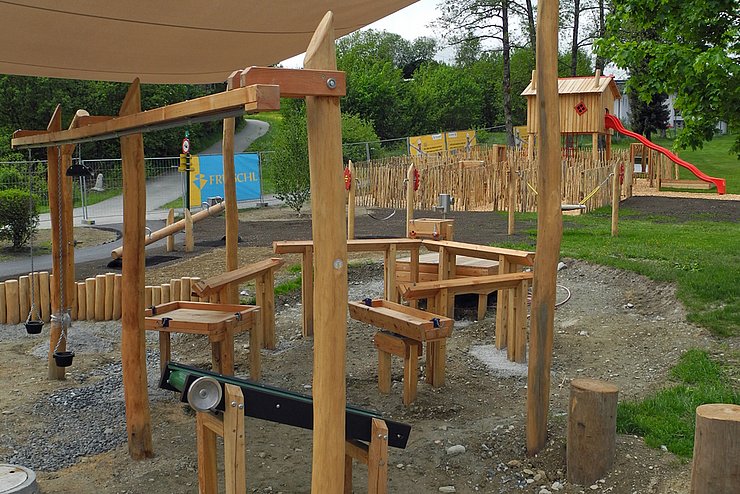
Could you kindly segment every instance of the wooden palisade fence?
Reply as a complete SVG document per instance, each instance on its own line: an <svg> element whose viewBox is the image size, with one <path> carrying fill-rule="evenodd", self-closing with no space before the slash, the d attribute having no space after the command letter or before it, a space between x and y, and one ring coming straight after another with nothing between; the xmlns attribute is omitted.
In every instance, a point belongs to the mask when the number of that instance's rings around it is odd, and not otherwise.
<svg viewBox="0 0 740 494"><path fill-rule="evenodd" d="M46 271L22 276L18 278L0 282L0 324L16 324L24 322L28 316L33 301L38 312L34 312L32 319L39 317L45 322L50 322L51 308L51 288L55 278ZM76 294L71 306L71 316L73 320L107 321L120 319L122 311L121 298L122 274L108 273L95 276L76 283ZM191 295L191 285L201 279L196 277L173 278L169 283L153 286L145 286L145 307L173 301L202 301L199 297ZM33 297L31 292L33 286Z"/></svg>
<svg viewBox="0 0 740 494"><path fill-rule="evenodd" d="M439 193L449 193L456 199L452 209L462 211L480 210L497 211L508 211L510 176L516 181L515 207L517 212L531 212L536 210L536 196L537 170L533 162L519 152L508 150L505 160L501 160L500 147L476 147L466 154L443 153L421 157L395 157L353 164L358 185L356 195L357 205L368 207L402 209L406 208L405 180L407 167L413 162L421 173L421 186L415 195L416 201L413 209L430 210L437 204ZM594 160L590 149L578 151L562 160L562 204L577 204L587 198L585 205L587 211L611 204L611 187L609 178L617 164L624 164L625 179L621 189L621 198L631 196L631 169L628 150L614 150L610 159Z"/></svg>

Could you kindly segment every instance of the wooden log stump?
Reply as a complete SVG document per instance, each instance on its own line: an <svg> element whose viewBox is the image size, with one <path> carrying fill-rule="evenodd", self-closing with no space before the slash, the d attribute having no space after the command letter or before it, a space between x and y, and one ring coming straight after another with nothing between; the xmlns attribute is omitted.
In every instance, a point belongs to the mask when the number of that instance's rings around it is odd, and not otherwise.
<svg viewBox="0 0 740 494"><path fill-rule="evenodd" d="M78 307L77 314L77 320L86 320L87 314L87 303L86 286L85 282L77 282L77 303Z"/></svg>
<svg viewBox="0 0 740 494"><path fill-rule="evenodd" d="M740 406L732 404L705 404L696 408L696 427L693 454L693 462L691 482L691 494L734 494L740 490L740 436Z"/></svg>
<svg viewBox="0 0 740 494"><path fill-rule="evenodd" d="M574 379L571 383L571 390L568 420L567 447L567 482L583 485L590 485L607 474L612 466L615 457L616 423L618 388L610 383L592 379Z"/></svg>
<svg viewBox="0 0 740 494"><path fill-rule="evenodd" d="M106 275L97 275L95 278L95 301L94 316L96 321L105 321L105 295Z"/></svg>
<svg viewBox="0 0 740 494"><path fill-rule="evenodd" d="M85 280L86 288L86 319L91 321L95 321L95 300L96 278L88 278Z"/></svg>
<svg viewBox="0 0 740 494"><path fill-rule="evenodd" d="M8 280L5 282L6 298L6 316L7 324L17 324L21 321L19 299L19 284L18 280Z"/></svg>

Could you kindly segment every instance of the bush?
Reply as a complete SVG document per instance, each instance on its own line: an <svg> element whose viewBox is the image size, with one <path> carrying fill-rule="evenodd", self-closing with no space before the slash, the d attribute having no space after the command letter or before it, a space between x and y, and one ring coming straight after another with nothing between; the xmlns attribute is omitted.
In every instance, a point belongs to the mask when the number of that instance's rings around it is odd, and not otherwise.
<svg viewBox="0 0 740 494"><path fill-rule="evenodd" d="M0 170L0 190L15 189L20 189L25 183L27 187L28 177L23 177L21 173L14 168L8 167L2 167Z"/></svg>
<svg viewBox="0 0 740 494"><path fill-rule="evenodd" d="M307 143L306 116L304 102L297 100L284 100L281 108L282 124L273 142L274 152L269 159L269 173L275 189L275 196L299 214L310 193L310 178Z"/></svg>
<svg viewBox="0 0 740 494"><path fill-rule="evenodd" d="M27 191L19 189L8 189L0 191L0 240L12 241L13 249L19 249L28 242L37 227L39 220L35 198ZM32 212L28 210L30 205Z"/></svg>

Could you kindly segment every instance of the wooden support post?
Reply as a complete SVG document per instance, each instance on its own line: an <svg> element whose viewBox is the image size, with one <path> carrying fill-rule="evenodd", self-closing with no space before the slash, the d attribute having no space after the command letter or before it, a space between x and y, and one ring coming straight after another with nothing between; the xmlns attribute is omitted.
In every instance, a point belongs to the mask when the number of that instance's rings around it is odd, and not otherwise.
<svg viewBox="0 0 740 494"><path fill-rule="evenodd" d="M7 324L17 324L21 321L21 317L19 309L19 284L18 280L7 280L5 283L5 302L7 309Z"/></svg>
<svg viewBox="0 0 740 494"><path fill-rule="evenodd" d="M205 412L198 412L196 415L196 436L198 460L198 472L199 494L218 494L217 460L216 441L217 436L216 432L209 428L206 424L214 419L211 415Z"/></svg>
<svg viewBox="0 0 740 494"><path fill-rule="evenodd" d="M246 493L246 471L244 421L244 400L242 392L237 385L225 384L225 393L226 403L223 420L225 490L227 494L241 494Z"/></svg>
<svg viewBox="0 0 740 494"><path fill-rule="evenodd" d="M313 316L314 312L313 301L314 303L314 273L313 254L314 250L313 246L307 246L302 255L302 304L303 326L302 324L303 337L313 336L314 332Z"/></svg>
<svg viewBox="0 0 740 494"><path fill-rule="evenodd" d="M599 134L597 133L592 133L592 159L596 162L600 161L599 160Z"/></svg>
<svg viewBox="0 0 740 494"><path fill-rule="evenodd" d="M616 432L616 421L618 388L606 382L592 379L574 379L571 383L571 389L568 419L567 444L567 482L588 486L607 475L615 459Z"/></svg>
<svg viewBox="0 0 740 494"><path fill-rule="evenodd" d="M615 163L612 185L612 195L611 228L611 236L618 236L618 215L620 199L620 192L621 194L619 178L620 165L619 163Z"/></svg>
<svg viewBox="0 0 740 494"><path fill-rule="evenodd" d="M410 255L410 282L413 284L419 281L419 250L418 246L411 248ZM413 308L418 308L418 300L414 299L409 301L409 306Z"/></svg>
<svg viewBox="0 0 740 494"><path fill-rule="evenodd" d="M312 213L322 221L312 223L315 254L315 291L321 295L316 298L313 373L314 423L312 475L312 493L330 494L341 493L344 481L344 447L346 392L345 373L347 292L347 248L344 218L344 193L342 175L341 119L338 96L307 96L306 103ZM307 49L303 66L308 69L336 69L335 45L332 13L328 12L321 21Z"/></svg>
<svg viewBox="0 0 740 494"><path fill-rule="evenodd" d="M95 278L95 321L105 321L105 301L106 279L106 275L97 275Z"/></svg>
<svg viewBox="0 0 740 494"><path fill-rule="evenodd" d="M380 392L386 394L390 393L392 382L392 363L391 354L378 347L378 387ZM376 332L376 340L379 333Z"/></svg>
<svg viewBox="0 0 740 494"><path fill-rule="evenodd" d="M557 270L562 232L561 191L561 165L558 86L557 75L558 51L558 0L545 0L538 4L537 43L536 52L537 90L536 103L539 108L537 157L539 169L538 176L538 230L533 285L533 298L531 306L531 327L528 368L526 443L528 455L534 455L544 447L546 441L552 355Z"/></svg>
<svg viewBox="0 0 740 494"><path fill-rule="evenodd" d="M41 317L44 322L49 322L50 320L51 309L50 294L50 275L48 271L39 272L40 296L39 300L40 302Z"/></svg>
<svg viewBox="0 0 740 494"><path fill-rule="evenodd" d="M181 279L171 279L170 286L171 286L170 293L170 297L171 301L179 301L181 294L181 286L182 282Z"/></svg>
<svg viewBox="0 0 740 494"><path fill-rule="evenodd" d="M184 251L187 253L194 251L194 244L193 221L192 216L189 209L184 209L185 231Z"/></svg>
<svg viewBox="0 0 740 494"><path fill-rule="evenodd" d="M260 313L256 314L253 320L253 325L250 331L249 337L250 349L249 359L250 365L250 378L254 381L259 381L261 378L261 349L263 345L262 341L264 332L263 327L263 322L266 318L262 315L263 308L260 308Z"/></svg>
<svg viewBox="0 0 740 494"><path fill-rule="evenodd" d="M161 287L161 303L169 303L171 300L171 288L170 284L162 284Z"/></svg>
<svg viewBox="0 0 740 494"><path fill-rule="evenodd" d="M268 269L265 273L257 277L255 283L256 299L256 303L260 308L260 318L262 321L262 344L264 348L275 349L276 345L274 318L274 275L272 269Z"/></svg>
<svg viewBox="0 0 740 494"><path fill-rule="evenodd" d="M236 197L236 180L234 160L234 140L235 122L234 118L223 119L223 136L222 149L224 173L224 197L226 204L225 210L226 250L226 271L232 271L238 268L238 243L239 231L238 208ZM222 303L239 304L238 283L231 283L222 294ZM240 86L241 71L234 71L227 80L227 90L235 89Z"/></svg>
<svg viewBox="0 0 740 494"><path fill-rule="evenodd" d="M740 485L740 431L740 406L733 404L705 404L696 408L696 425L693 454L693 461L691 481L691 494L733 494L737 492Z"/></svg>
<svg viewBox="0 0 740 494"><path fill-rule="evenodd" d="M497 292L496 313L495 336L495 344L497 349L502 349L513 343L508 341L509 309L508 311L510 289L499 289ZM510 264L506 256L499 256L498 274L510 273Z"/></svg>
<svg viewBox="0 0 740 494"><path fill-rule="evenodd" d="M5 284L2 282L0 282L0 324L6 324L7 320L7 314L6 293Z"/></svg>
<svg viewBox="0 0 740 494"><path fill-rule="evenodd" d="M19 285L19 315L22 321L25 321L29 315L30 311L30 282L29 277L24 275L19 277L18 281Z"/></svg>
<svg viewBox="0 0 740 494"><path fill-rule="evenodd" d="M410 237L410 226L411 222L414 218L415 193L414 188L414 175L415 165L411 164L407 169L406 180L406 238Z"/></svg>
<svg viewBox="0 0 740 494"><path fill-rule="evenodd" d="M403 395L403 405L408 406L415 400L417 395L418 373L418 361L421 345L414 343L405 345L406 354L404 356L404 371L403 382L404 386Z"/></svg>
<svg viewBox="0 0 740 494"><path fill-rule="evenodd" d="M122 274L116 274L114 278L113 293L113 304L112 319L117 320L121 319L122 313Z"/></svg>
<svg viewBox="0 0 740 494"><path fill-rule="evenodd" d="M354 239L355 235L355 220L356 198L356 183L354 166L351 160L349 160L348 165L350 176L349 190L347 196L347 236L348 240Z"/></svg>
<svg viewBox="0 0 740 494"><path fill-rule="evenodd" d="M77 320L86 320L87 316L87 302L86 287L85 282L77 282L77 303L78 307L77 314Z"/></svg>
<svg viewBox="0 0 740 494"><path fill-rule="evenodd" d="M144 293L144 308L148 308L152 306L152 299L153 287L151 286L145 286Z"/></svg>
<svg viewBox="0 0 740 494"><path fill-rule="evenodd" d="M142 133L120 137L123 175L123 192L124 224L123 241L126 258L122 270L123 279L122 290L122 329L121 344L124 392L129 453L134 460L153 456L151 425L148 396L144 327L144 292L146 204L145 165ZM120 111L121 116L141 112L140 82L136 78L129 88Z"/></svg>
<svg viewBox="0 0 740 494"><path fill-rule="evenodd" d="M396 284L396 269L397 247L395 244L389 244L385 252L384 269L385 277L384 281L385 295L384 299L397 303L399 300L399 296Z"/></svg>
<svg viewBox="0 0 740 494"><path fill-rule="evenodd" d="M516 199L517 177L516 173L511 168L509 171L508 198L507 234L512 236L515 232L515 217L514 215L516 207Z"/></svg>
<svg viewBox="0 0 740 494"><path fill-rule="evenodd" d="M152 289L152 297L151 304L152 306L156 306L161 304L161 297L162 291L161 286L153 286Z"/></svg>
<svg viewBox="0 0 740 494"><path fill-rule="evenodd" d="M85 280L86 290L86 319L91 321L95 320L95 298L96 278L88 278Z"/></svg>
<svg viewBox="0 0 740 494"><path fill-rule="evenodd" d="M175 250L175 241L174 234L172 234L166 237L166 252L171 252ZM170 208L168 214L166 221L166 226L174 224L174 217L175 215L174 208Z"/></svg>
<svg viewBox="0 0 740 494"><path fill-rule="evenodd" d="M368 493L376 494L387 493L388 438L388 430L387 426L383 420L373 417L371 429L371 439L368 452Z"/></svg>

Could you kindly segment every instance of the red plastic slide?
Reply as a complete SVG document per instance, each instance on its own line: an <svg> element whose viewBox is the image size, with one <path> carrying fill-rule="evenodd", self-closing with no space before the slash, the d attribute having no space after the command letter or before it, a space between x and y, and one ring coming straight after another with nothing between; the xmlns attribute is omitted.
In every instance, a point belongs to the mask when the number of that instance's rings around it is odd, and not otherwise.
<svg viewBox="0 0 740 494"><path fill-rule="evenodd" d="M607 113L605 116L605 125L607 129L614 129L625 135L636 139L651 149L659 152L675 163L689 170L698 178L703 181L712 183L717 187L717 191L720 195L725 194L726 186L726 179L711 177L705 174L693 165L681 159L669 150L658 145L650 141L643 136L634 132L627 130L616 116Z"/></svg>

